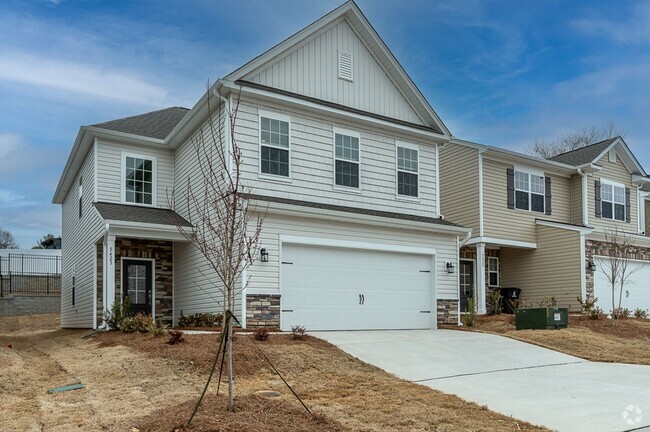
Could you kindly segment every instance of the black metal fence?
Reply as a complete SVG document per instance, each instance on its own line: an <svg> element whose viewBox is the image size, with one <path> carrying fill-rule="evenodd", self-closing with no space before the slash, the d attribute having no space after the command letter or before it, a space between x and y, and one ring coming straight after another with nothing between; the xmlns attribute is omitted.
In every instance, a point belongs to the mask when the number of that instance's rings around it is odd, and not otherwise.
<svg viewBox="0 0 650 432"><path fill-rule="evenodd" d="M15 294L50 295L60 295L61 291L61 256L55 256L36 255L22 254L10 254L7 256L0 256L0 297Z"/></svg>

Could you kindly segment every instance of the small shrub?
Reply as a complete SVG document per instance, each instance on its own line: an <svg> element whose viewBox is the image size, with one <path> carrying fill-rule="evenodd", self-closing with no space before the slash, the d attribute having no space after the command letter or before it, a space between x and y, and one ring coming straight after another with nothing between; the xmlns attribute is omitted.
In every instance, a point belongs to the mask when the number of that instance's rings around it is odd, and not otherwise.
<svg viewBox="0 0 650 432"><path fill-rule="evenodd" d="M147 333L151 331L156 325L156 324L151 315L147 315L139 313L134 316L124 318L121 323L119 327L120 330L127 333L131 333L135 332L142 333Z"/></svg>
<svg viewBox="0 0 650 432"><path fill-rule="evenodd" d="M185 316L181 316L177 322L178 327L215 327L223 325L223 314L203 313L196 313Z"/></svg>
<svg viewBox="0 0 650 432"><path fill-rule="evenodd" d="M626 319L631 315L631 311L629 309L620 307L615 309L614 309L612 313L612 317L616 319Z"/></svg>
<svg viewBox="0 0 650 432"><path fill-rule="evenodd" d="M167 330L167 325L163 324L160 320L156 321L152 320L152 324L150 328L149 327L149 332L151 332L154 337L160 337L164 335L166 330Z"/></svg>
<svg viewBox="0 0 650 432"><path fill-rule="evenodd" d="M599 298L595 298L591 299L587 298L583 300L582 296L578 296L577 299L581 307L581 312L584 313L589 314L594 308Z"/></svg>
<svg viewBox="0 0 650 432"><path fill-rule="evenodd" d="M493 289L489 294L487 298L487 315L498 315L502 313L501 304L503 296L501 295L499 290Z"/></svg>
<svg viewBox="0 0 650 432"><path fill-rule="evenodd" d="M307 333L307 331L305 327L298 325L294 325L296 326L292 326L291 330L292 334L292 339L297 340L302 339Z"/></svg>
<svg viewBox="0 0 650 432"><path fill-rule="evenodd" d="M599 320L603 318L604 317L604 313L602 309L598 307L595 307L590 310L587 314L588 318L591 320Z"/></svg>
<svg viewBox="0 0 650 432"><path fill-rule="evenodd" d="M476 311L475 304L475 298L469 298L467 306L465 312L462 316L462 321L465 326L470 327L474 326L475 322Z"/></svg>
<svg viewBox="0 0 650 432"><path fill-rule="evenodd" d="M269 333L267 329L265 328L257 328L254 332L253 337L254 335L255 340L261 341L265 341L269 338Z"/></svg>
<svg viewBox="0 0 650 432"><path fill-rule="evenodd" d="M184 342L184 335L183 331L179 330L169 330L167 333L169 337L169 338L166 344L173 345Z"/></svg>
<svg viewBox="0 0 650 432"><path fill-rule="evenodd" d="M636 318L643 318L643 319L647 318L648 314L646 310L640 308L636 308L634 312L635 319Z"/></svg>
<svg viewBox="0 0 650 432"><path fill-rule="evenodd" d="M127 318L130 312L131 303L129 297L127 296L120 302L114 302L110 310L104 310L104 319L108 325L111 330L119 330L122 323L125 318Z"/></svg>

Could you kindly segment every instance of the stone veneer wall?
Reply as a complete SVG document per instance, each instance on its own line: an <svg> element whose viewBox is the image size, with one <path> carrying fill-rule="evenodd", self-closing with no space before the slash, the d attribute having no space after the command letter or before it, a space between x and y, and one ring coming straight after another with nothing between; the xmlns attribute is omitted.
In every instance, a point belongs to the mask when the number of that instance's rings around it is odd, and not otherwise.
<svg viewBox="0 0 650 432"><path fill-rule="evenodd" d="M609 256L608 243L604 242L590 240L586 240L585 249L585 267L592 261L594 256ZM650 261L650 248L647 248L635 246L631 246L628 252L628 258L636 260ZM588 298L592 299L594 296L594 276L595 272L587 271L586 274L586 293Z"/></svg>
<svg viewBox="0 0 650 432"><path fill-rule="evenodd" d="M173 301L173 242L169 241L123 238L118 238L115 242L115 286L116 300L121 299L121 258L143 258L155 260L154 274L155 282L155 318L168 323L172 323ZM97 244L97 280L98 284L97 289L98 300L97 305L98 323L101 323L103 306L102 291L102 281L103 251L102 244Z"/></svg>
<svg viewBox="0 0 650 432"><path fill-rule="evenodd" d="M251 294L246 296L246 328L271 327L280 328L280 295L266 294Z"/></svg>
<svg viewBox="0 0 650 432"><path fill-rule="evenodd" d="M437 320L438 324L445 324L458 325L458 300L437 300Z"/></svg>

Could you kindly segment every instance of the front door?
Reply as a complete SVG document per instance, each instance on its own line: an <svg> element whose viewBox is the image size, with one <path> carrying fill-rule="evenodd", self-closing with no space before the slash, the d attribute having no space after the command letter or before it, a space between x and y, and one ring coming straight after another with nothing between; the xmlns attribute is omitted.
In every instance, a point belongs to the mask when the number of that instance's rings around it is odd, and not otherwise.
<svg viewBox="0 0 650 432"><path fill-rule="evenodd" d="M474 297L474 262L472 261L460 260L460 267L459 275L460 283L460 312L463 313L467 310L468 300Z"/></svg>
<svg viewBox="0 0 650 432"><path fill-rule="evenodd" d="M138 313L142 313L148 315L152 315L152 262L139 260L124 260L122 272L123 288L123 293L124 297L129 297L131 304L131 313L134 315Z"/></svg>

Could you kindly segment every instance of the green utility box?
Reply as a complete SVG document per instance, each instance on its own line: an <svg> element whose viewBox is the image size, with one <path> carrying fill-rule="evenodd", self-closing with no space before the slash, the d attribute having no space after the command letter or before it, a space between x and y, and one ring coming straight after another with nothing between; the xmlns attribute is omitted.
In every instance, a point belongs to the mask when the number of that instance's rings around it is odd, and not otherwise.
<svg viewBox="0 0 650 432"><path fill-rule="evenodd" d="M515 311L516 330L533 329L555 329L566 328L568 325L568 308L563 308L550 307L546 308L520 308Z"/></svg>

